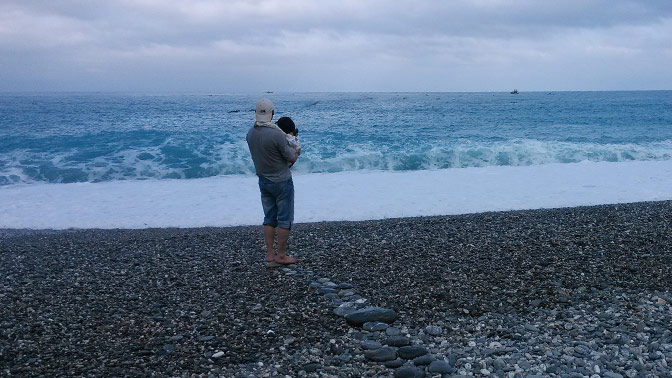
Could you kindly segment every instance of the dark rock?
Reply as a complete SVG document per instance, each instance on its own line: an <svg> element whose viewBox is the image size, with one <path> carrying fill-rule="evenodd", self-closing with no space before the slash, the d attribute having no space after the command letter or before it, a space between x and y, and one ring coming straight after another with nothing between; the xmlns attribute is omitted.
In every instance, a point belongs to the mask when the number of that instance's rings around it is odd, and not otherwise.
<svg viewBox="0 0 672 378"><path fill-rule="evenodd" d="M318 370L321 366L320 364L316 363L308 363L310 364L306 364L303 368L303 370L310 373L310 372L314 372Z"/></svg>
<svg viewBox="0 0 672 378"><path fill-rule="evenodd" d="M649 355L649 359L652 360L658 360L663 358L663 356L658 352L654 352Z"/></svg>
<svg viewBox="0 0 672 378"><path fill-rule="evenodd" d="M433 355L426 354L426 355L421 356L414 359L413 360L413 364L417 366L421 366L428 365L437 360L436 359Z"/></svg>
<svg viewBox="0 0 672 378"><path fill-rule="evenodd" d="M378 349L366 350L364 354L366 358L372 361L378 362L382 362L394 360L398 357L395 348L387 347L383 347Z"/></svg>
<svg viewBox="0 0 672 378"><path fill-rule="evenodd" d="M346 321L351 325L356 326L360 326L367 322L372 322L376 321L388 323L392 323L397 318L397 314L394 310L385 308L370 306L356 311L349 314L345 315Z"/></svg>
<svg viewBox="0 0 672 378"><path fill-rule="evenodd" d="M390 327L385 330L385 334L389 336L396 336L400 334L401 332L399 328L395 327Z"/></svg>
<svg viewBox="0 0 672 378"><path fill-rule="evenodd" d="M403 346L397 350L399 357L403 358L404 359L411 359L422 356L428 353L427 351L424 347L418 346Z"/></svg>
<svg viewBox="0 0 672 378"><path fill-rule="evenodd" d="M428 326L425 328L425 332L430 335L435 336L441 335L443 331L442 327L438 326Z"/></svg>
<svg viewBox="0 0 672 378"><path fill-rule="evenodd" d="M404 360L400 359L395 359L397 360L388 361L384 362L383 365L389 368L391 368L395 369L404 365Z"/></svg>
<svg viewBox="0 0 672 378"><path fill-rule="evenodd" d="M357 308L351 305L351 304L347 302L342 304L338 307L333 310L333 313L339 316L344 317L357 311Z"/></svg>
<svg viewBox="0 0 672 378"><path fill-rule="evenodd" d="M381 347L382 345L380 342L372 340L366 340L361 343L363 348L368 350L372 349L376 349Z"/></svg>
<svg viewBox="0 0 672 378"><path fill-rule="evenodd" d="M502 370L506 367L506 363L500 358L498 358L492 362L495 370ZM454 365L455 364L451 365L454 366Z"/></svg>
<svg viewBox="0 0 672 378"><path fill-rule="evenodd" d="M402 336L390 336L390 337L384 340L382 344L391 346L398 347L406 346L410 344L410 340L406 337Z"/></svg>
<svg viewBox="0 0 672 378"><path fill-rule="evenodd" d="M433 374L445 374L454 372L455 369L446 361L442 361L438 360L434 361L429 364L428 371Z"/></svg>
<svg viewBox="0 0 672 378"><path fill-rule="evenodd" d="M344 290L342 290L338 291L338 296L341 297L350 297L356 294L354 290L348 289Z"/></svg>
<svg viewBox="0 0 672 378"><path fill-rule="evenodd" d="M407 367L401 367L395 370L394 375L395 378L425 378L425 370L417 367L405 366Z"/></svg>

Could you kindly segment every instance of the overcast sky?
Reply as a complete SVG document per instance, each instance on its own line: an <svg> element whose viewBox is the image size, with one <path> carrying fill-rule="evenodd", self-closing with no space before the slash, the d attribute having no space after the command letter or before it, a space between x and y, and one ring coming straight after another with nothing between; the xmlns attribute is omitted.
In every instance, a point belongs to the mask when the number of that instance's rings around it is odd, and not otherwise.
<svg viewBox="0 0 672 378"><path fill-rule="evenodd" d="M672 1L586 0L547 1L543 0L273 0L267 1L153 0L0 0L0 91L81 91L202 92L207 93L273 91L452 91L565 90L672 89Z"/></svg>

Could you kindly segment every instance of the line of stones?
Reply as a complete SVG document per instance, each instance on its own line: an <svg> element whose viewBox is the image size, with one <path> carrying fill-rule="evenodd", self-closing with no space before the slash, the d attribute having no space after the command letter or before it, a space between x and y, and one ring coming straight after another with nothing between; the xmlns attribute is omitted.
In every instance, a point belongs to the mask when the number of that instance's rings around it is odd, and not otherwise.
<svg viewBox="0 0 672 378"><path fill-rule="evenodd" d="M363 340L361 344L365 358L373 362L381 363L388 368L395 369L394 376L398 378L418 378L425 377L425 369L432 375L440 374L447 377L457 372L455 355L450 355L446 358L438 359L429 353L427 349L419 344L411 345L411 341L408 337L401 335L401 329L390 325L397 320L397 313L392 309L368 305L368 299L360 297L350 283L335 283L327 278L316 278L312 276L312 272L297 271L296 266L292 265L281 269L286 275L304 275L310 282L309 286L325 297L333 307L334 314L345 319L348 324L354 327L358 327L368 332L385 332L386 338L381 342L368 339ZM435 337L443 333L441 326L429 326L425 327L425 333ZM319 368L319 364L314 366L306 366L305 371L313 371Z"/></svg>

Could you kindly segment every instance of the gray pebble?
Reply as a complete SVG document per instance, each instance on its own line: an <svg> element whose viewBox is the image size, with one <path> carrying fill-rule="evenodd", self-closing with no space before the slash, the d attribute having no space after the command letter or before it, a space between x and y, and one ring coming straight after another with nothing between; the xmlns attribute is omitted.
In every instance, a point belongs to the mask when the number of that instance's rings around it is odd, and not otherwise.
<svg viewBox="0 0 672 378"><path fill-rule="evenodd" d="M438 326L428 326L425 328L425 332L430 335L435 336L441 335L443 332L443 331L442 327Z"/></svg>
<svg viewBox="0 0 672 378"><path fill-rule="evenodd" d="M428 352L424 347L415 345L413 346L403 346L398 349L398 354L400 358L407 359L413 359L424 355L428 353Z"/></svg>
<svg viewBox="0 0 672 378"><path fill-rule="evenodd" d="M304 365L303 370L310 373L310 372L314 372L318 370L321 366L320 364L316 363L311 363Z"/></svg>
<svg viewBox="0 0 672 378"><path fill-rule="evenodd" d="M410 342L409 338L402 336L390 336L382 342L383 344L391 346L398 347L406 346L410 344Z"/></svg>
<svg viewBox="0 0 672 378"><path fill-rule="evenodd" d="M414 365L419 366L428 365L432 363L432 362L437 360L434 356L428 354L416 358L412 360Z"/></svg>
<svg viewBox="0 0 672 378"><path fill-rule="evenodd" d="M357 309L352 302L344 302L338 307L333 310L334 314L339 315L337 316L345 317L349 314L353 313L358 310Z"/></svg>
<svg viewBox="0 0 672 378"><path fill-rule="evenodd" d="M365 351L364 354L366 358L372 361L379 362L389 361L397 359L397 353L395 349L390 347L383 347L375 349Z"/></svg>
<svg viewBox="0 0 672 378"><path fill-rule="evenodd" d="M351 325L356 326L360 326L367 322L380 321L380 322L391 323L398 317L394 310L380 307L369 306L346 315L345 316L347 322Z"/></svg>
<svg viewBox="0 0 672 378"><path fill-rule="evenodd" d="M356 294L354 290L348 289L346 290L342 290L338 291L338 296L343 297L350 297L355 295Z"/></svg>
<svg viewBox="0 0 672 378"><path fill-rule="evenodd" d="M425 370L417 367L405 366L406 367L401 367L395 370L394 375L395 378L425 378Z"/></svg>
<svg viewBox="0 0 672 378"><path fill-rule="evenodd" d="M400 335L401 332L399 328L395 327L389 327L385 329L385 334L389 336L395 336Z"/></svg>
<svg viewBox="0 0 672 378"><path fill-rule="evenodd" d="M362 329L372 332L386 330L389 326L387 323L379 322L368 322L363 324Z"/></svg>
<svg viewBox="0 0 672 378"><path fill-rule="evenodd" d="M428 370L430 373L437 374L442 374L453 373L455 369L446 361L436 360L438 361L432 361L429 365Z"/></svg>
<svg viewBox="0 0 672 378"><path fill-rule="evenodd" d="M394 369L401 367L404 363L404 360L400 359L394 359L396 360L388 361L387 361L382 364L386 367Z"/></svg>

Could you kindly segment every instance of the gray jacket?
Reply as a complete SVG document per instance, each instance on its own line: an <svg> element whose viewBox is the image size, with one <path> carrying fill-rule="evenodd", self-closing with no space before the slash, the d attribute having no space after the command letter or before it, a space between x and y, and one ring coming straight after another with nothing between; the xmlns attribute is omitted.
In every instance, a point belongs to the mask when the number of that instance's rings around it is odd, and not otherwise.
<svg viewBox="0 0 672 378"><path fill-rule="evenodd" d="M255 126L248 131L246 138L255 168L257 175L268 179L275 182L285 181L291 179L291 172L289 169L289 163L296 160L297 156L296 152L291 148L283 132L277 129L266 127Z"/></svg>

